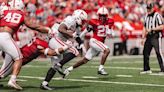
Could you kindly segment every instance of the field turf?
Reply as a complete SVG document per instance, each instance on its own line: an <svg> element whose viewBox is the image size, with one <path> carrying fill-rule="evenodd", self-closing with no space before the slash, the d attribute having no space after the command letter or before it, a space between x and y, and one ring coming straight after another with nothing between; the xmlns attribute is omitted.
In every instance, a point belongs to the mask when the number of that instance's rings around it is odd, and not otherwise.
<svg viewBox="0 0 164 92"><path fill-rule="evenodd" d="M107 76L103 76L97 75L97 71L99 64L99 58L96 58L84 65L78 68L71 72L69 76L65 79L64 80L59 78L60 76L59 74L55 75L53 79L50 83L49 85L55 89L51 91L49 91L41 90L39 87L46 74L48 69L51 65L49 59L37 59L22 68L21 72L18 79L20 85L24 88L21 92L164 92L164 74L160 74L158 73L159 69L158 61L157 61L156 57L151 57L150 61L150 65L153 72L151 75L147 74L142 75L139 73L142 69L143 65L142 56L122 56L120 57L109 57L106 63L105 67L106 71L110 74ZM7 79L0 80L0 84L4 84L4 87L0 87L0 92L15 92L17 91L7 86L7 82L9 78L5 78ZM64 68L74 64L79 58L73 60L64 66ZM1 61L0 66L2 63Z"/></svg>

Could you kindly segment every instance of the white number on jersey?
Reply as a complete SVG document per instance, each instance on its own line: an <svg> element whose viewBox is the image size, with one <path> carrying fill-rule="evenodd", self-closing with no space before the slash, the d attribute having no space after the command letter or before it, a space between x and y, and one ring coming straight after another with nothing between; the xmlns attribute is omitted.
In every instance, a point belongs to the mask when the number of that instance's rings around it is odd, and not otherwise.
<svg viewBox="0 0 164 92"><path fill-rule="evenodd" d="M106 32L109 28L109 26L107 25L99 25L98 28L97 36L104 37L106 36Z"/></svg>
<svg viewBox="0 0 164 92"><path fill-rule="evenodd" d="M18 23L19 23L21 19L22 15L17 13L9 13L3 18L7 21L5 22Z"/></svg>

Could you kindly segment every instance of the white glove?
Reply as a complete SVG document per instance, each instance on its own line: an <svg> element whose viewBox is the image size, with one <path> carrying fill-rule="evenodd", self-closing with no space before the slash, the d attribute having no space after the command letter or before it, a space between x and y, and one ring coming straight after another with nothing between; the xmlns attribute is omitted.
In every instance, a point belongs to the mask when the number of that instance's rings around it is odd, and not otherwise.
<svg viewBox="0 0 164 92"><path fill-rule="evenodd" d="M77 36L77 32L75 32L72 34L73 38L76 38Z"/></svg>
<svg viewBox="0 0 164 92"><path fill-rule="evenodd" d="M106 32L107 36L113 36L111 37L115 36L115 34L113 30L112 29L108 29Z"/></svg>
<svg viewBox="0 0 164 92"><path fill-rule="evenodd" d="M70 41L68 40L65 42L69 49L70 48L73 46L73 43Z"/></svg>
<svg viewBox="0 0 164 92"><path fill-rule="evenodd" d="M53 38L55 35L56 34L52 29L48 28L49 32L48 30L48 36L49 38Z"/></svg>

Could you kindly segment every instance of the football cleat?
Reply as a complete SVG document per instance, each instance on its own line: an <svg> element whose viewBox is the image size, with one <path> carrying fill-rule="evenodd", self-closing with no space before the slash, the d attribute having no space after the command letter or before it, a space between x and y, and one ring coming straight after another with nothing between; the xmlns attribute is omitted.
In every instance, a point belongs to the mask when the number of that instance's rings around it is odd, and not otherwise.
<svg viewBox="0 0 164 92"><path fill-rule="evenodd" d="M8 82L8 86L16 89L17 90L21 90L24 89L20 86L14 81L9 80L11 81Z"/></svg>
<svg viewBox="0 0 164 92"><path fill-rule="evenodd" d="M40 87L40 89L47 90L53 90L51 87L50 88L48 84L46 85L41 84Z"/></svg>
<svg viewBox="0 0 164 92"><path fill-rule="evenodd" d="M69 75L71 71L68 70L68 68L64 70L63 75L64 73L63 78L64 78Z"/></svg>
<svg viewBox="0 0 164 92"><path fill-rule="evenodd" d="M58 63L54 65L54 69L60 73L58 74L64 75L63 70L60 64Z"/></svg>
<svg viewBox="0 0 164 92"><path fill-rule="evenodd" d="M108 75L108 74L104 69L103 67L102 69L98 71L98 74L101 75Z"/></svg>
<svg viewBox="0 0 164 92"><path fill-rule="evenodd" d="M148 71L143 71L139 73L141 74L151 74L153 72L150 70L146 70Z"/></svg>

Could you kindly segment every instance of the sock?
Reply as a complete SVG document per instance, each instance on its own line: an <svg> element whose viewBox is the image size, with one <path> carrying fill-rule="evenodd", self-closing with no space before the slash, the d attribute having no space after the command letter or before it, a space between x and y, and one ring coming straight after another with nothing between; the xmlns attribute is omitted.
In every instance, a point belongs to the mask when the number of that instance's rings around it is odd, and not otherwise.
<svg viewBox="0 0 164 92"><path fill-rule="evenodd" d="M16 75L11 75L10 81L12 81L16 82Z"/></svg>
<svg viewBox="0 0 164 92"><path fill-rule="evenodd" d="M100 65L98 70L100 71L100 70L104 68L104 65Z"/></svg>
<svg viewBox="0 0 164 92"><path fill-rule="evenodd" d="M72 53L68 53L66 54L65 54L63 59L59 62L61 65L62 66L66 63L73 59L75 57L77 57Z"/></svg>
<svg viewBox="0 0 164 92"><path fill-rule="evenodd" d="M48 85L48 82L47 81L43 81L42 84L43 85Z"/></svg>
<svg viewBox="0 0 164 92"><path fill-rule="evenodd" d="M50 68L47 73L46 77L44 81L49 82L50 82L51 78L52 79L56 72L53 68Z"/></svg>
<svg viewBox="0 0 164 92"><path fill-rule="evenodd" d="M67 69L70 71L74 70L73 69L73 66L72 66Z"/></svg>

